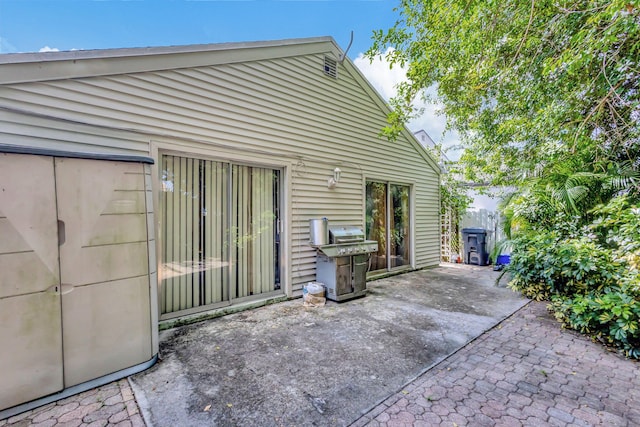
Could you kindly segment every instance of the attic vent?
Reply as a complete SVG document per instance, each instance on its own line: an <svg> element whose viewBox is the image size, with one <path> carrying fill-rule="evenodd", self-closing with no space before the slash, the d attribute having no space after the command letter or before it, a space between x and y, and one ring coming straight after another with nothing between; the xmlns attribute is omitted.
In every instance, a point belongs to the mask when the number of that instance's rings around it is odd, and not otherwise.
<svg viewBox="0 0 640 427"><path fill-rule="evenodd" d="M333 78L337 78L337 61L331 57L325 56L324 59L324 73L329 76Z"/></svg>

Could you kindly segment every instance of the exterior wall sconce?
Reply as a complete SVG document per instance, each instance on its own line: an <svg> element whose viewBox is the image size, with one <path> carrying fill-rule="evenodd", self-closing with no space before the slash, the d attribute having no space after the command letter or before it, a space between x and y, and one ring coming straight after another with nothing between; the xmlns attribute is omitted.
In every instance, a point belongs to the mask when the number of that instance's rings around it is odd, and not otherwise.
<svg viewBox="0 0 640 427"><path fill-rule="evenodd" d="M341 170L337 167L336 167L333 172L333 177L329 178L328 183L328 188L330 189L334 189L337 185L340 180Z"/></svg>

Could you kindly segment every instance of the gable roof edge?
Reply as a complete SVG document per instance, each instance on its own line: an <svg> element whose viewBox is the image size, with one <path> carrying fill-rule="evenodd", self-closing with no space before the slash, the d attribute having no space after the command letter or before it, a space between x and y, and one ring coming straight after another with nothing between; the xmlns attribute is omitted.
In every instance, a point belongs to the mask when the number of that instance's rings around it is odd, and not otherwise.
<svg viewBox="0 0 640 427"><path fill-rule="evenodd" d="M338 54L341 52L331 37L306 38L253 42L222 43L179 46L88 50L7 54L0 54L0 84L7 84L45 81L153 71L225 64L320 53L324 53L330 50Z"/></svg>

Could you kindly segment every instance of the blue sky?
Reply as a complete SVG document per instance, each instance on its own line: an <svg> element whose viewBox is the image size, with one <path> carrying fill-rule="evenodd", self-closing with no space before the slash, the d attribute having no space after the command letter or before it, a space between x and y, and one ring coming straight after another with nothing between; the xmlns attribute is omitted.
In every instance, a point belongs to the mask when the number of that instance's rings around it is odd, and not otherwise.
<svg viewBox="0 0 640 427"><path fill-rule="evenodd" d="M198 1L176 0L105 0L101 1L83 0L0 0L0 53L32 52L47 48L62 50L161 46L242 41L252 41L321 36L332 36L344 50L348 46L350 30L354 30L354 42L348 56L354 58L370 46L372 30L390 28L398 17L394 9L398 2L393 0L276 1L271 0L235 1L202 0Z"/></svg>

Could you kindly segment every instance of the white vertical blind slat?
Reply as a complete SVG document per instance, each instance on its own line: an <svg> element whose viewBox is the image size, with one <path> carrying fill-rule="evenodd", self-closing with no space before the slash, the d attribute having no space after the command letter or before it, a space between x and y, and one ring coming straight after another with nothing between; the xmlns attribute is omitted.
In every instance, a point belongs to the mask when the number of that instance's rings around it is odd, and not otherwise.
<svg viewBox="0 0 640 427"><path fill-rule="evenodd" d="M163 218L162 231L162 313L169 313L273 291L275 287L275 207L274 180L276 176L273 170L177 156L163 155L162 163L164 181L162 200Z"/></svg>

